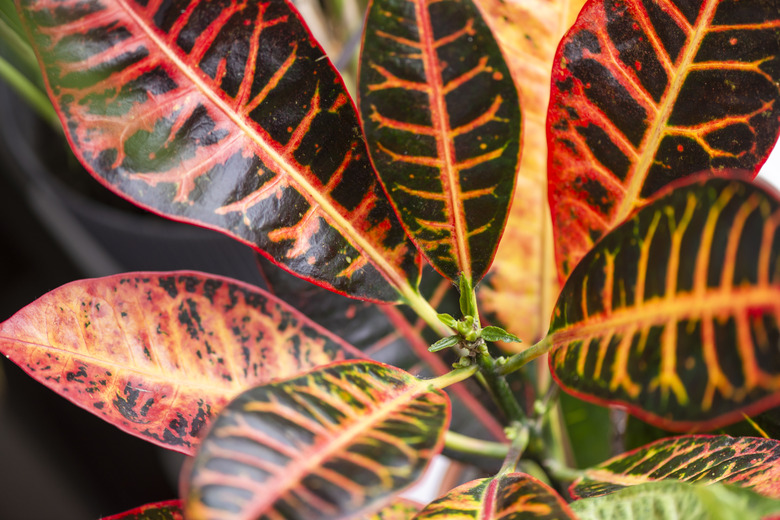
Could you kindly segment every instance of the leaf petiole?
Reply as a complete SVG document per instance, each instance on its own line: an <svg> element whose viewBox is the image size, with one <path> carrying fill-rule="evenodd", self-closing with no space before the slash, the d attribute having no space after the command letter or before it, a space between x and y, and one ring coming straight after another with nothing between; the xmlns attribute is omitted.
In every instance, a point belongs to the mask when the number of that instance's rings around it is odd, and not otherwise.
<svg viewBox="0 0 780 520"><path fill-rule="evenodd" d="M451 431L446 431L444 440L446 448L463 453L483 456L493 458L501 459L505 458L509 450L509 444L487 441L467 436Z"/></svg>
<svg viewBox="0 0 780 520"><path fill-rule="evenodd" d="M498 368L499 375L506 375L516 371L531 361L547 353L553 347L549 336L547 336L527 349L506 359Z"/></svg>

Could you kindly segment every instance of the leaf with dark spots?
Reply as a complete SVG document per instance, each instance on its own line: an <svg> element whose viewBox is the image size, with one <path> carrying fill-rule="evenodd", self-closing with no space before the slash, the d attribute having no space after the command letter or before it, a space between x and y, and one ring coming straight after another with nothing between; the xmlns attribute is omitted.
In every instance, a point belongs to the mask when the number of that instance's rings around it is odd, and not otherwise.
<svg viewBox="0 0 780 520"><path fill-rule="evenodd" d="M53 291L18 312L0 326L0 351L38 380L75 403L128 432L184 453L192 453L197 445L197 438L216 413L241 389L340 360L362 357L361 353L263 290L225 278L187 272L123 275L71 283ZM83 324L85 317L92 324L86 329ZM149 327L157 328L157 334L150 334ZM156 323L150 325L149 316L154 316ZM242 341L234 341L233 330Z"/></svg>

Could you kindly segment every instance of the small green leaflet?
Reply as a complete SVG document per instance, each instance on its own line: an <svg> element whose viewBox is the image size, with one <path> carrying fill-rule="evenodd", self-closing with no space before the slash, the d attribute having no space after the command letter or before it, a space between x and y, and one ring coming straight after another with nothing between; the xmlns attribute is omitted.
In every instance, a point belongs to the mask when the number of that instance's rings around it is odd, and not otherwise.
<svg viewBox="0 0 780 520"><path fill-rule="evenodd" d="M498 341L507 342L522 342L522 340L513 334L512 334L497 326L488 326L481 329L481 336L484 340L494 342Z"/></svg>

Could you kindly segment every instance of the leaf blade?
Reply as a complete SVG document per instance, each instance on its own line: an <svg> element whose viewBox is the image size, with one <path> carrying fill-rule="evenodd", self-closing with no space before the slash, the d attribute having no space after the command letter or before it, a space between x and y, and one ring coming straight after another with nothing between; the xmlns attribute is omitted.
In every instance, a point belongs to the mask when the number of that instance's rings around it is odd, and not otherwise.
<svg viewBox="0 0 780 520"><path fill-rule="evenodd" d="M625 219L638 206L671 181L703 170L744 169L757 174L778 136L777 111L780 98L773 72L767 72L759 64L773 62L780 53L780 33L777 29L777 16L770 7L755 2L749 14L741 12L730 3L711 0L689 5L672 2L669 12L655 5L607 0L588 4L558 50L553 73L553 93L548 114L550 192L559 276L563 280L599 237Z"/></svg>
<svg viewBox="0 0 780 520"><path fill-rule="evenodd" d="M780 215L777 195L738 177L701 177L669 189L604 238L583 260L562 289L550 329L550 367L556 380L571 394L601 404L618 404L628 407L631 413L656 426L677 431L712 428L741 419L743 413L755 414L779 402L775 384L779 367L764 352L778 337L780 285L776 263Z"/></svg>
<svg viewBox="0 0 780 520"><path fill-rule="evenodd" d="M431 457L443 447L443 434L449 419L449 402L442 390L430 390L427 384L398 369L372 362L346 362L314 370L302 376L256 387L245 392L225 409L210 431L187 473L184 493L187 518L254 518L267 514L289 515L298 518L340 518L377 505L418 477ZM251 472L253 479L230 478L234 471Z"/></svg>
<svg viewBox="0 0 780 520"><path fill-rule="evenodd" d="M519 159L520 117L517 92L499 49L478 10L470 0L451 0L436 5L416 0L411 8L403 2L376 0L370 3L361 59L360 86L360 106L372 160L402 222L419 248L437 271L454 282L462 274L475 283L482 278L490 265L504 227ZM412 100L399 105L399 99L402 94Z"/></svg>
<svg viewBox="0 0 780 520"><path fill-rule="evenodd" d="M44 67L47 86L77 156L104 185L152 211L175 219L216 229L252 246L289 271L338 292L365 299L393 302L415 285L419 272L416 254L381 189L370 164L353 105L340 78L289 3L282 0L221 5L193 0L181 11L168 5L102 1L51 9L46 1L25 1L21 13L36 44L36 51Z"/></svg>
<svg viewBox="0 0 780 520"><path fill-rule="evenodd" d="M255 287L226 278L190 272L132 273L70 283L43 296L0 325L0 350L35 379L81 407L129 433L166 448L193 454L199 434L220 408L245 387L339 360L363 357L359 352L272 296Z"/></svg>
<svg viewBox="0 0 780 520"><path fill-rule="evenodd" d="M571 484L570 492L574 498L587 498L609 494L627 486L669 479L705 484L719 482L745 487L768 497L780 498L780 490L777 460L780 456L780 443L772 439L743 437L735 438L724 435L691 435L659 440L613 458L584 471L586 475Z"/></svg>
<svg viewBox="0 0 780 520"><path fill-rule="evenodd" d="M181 501L177 500L173 500L153 503L142 506L114 515L108 517L104 517L100 520L184 520Z"/></svg>
<svg viewBox="0 0 780 520"><path fill-rule="evenodd" d="M564 500L546 485L529 475L522 473L510 473L499 477L479 479L460 485L427 506L416 516L414 520L428 520L452 518L477 518L481 520L493 520L504 519L511 520L552 519L561 520L567 519L575 520L575 517Z"/></svg>

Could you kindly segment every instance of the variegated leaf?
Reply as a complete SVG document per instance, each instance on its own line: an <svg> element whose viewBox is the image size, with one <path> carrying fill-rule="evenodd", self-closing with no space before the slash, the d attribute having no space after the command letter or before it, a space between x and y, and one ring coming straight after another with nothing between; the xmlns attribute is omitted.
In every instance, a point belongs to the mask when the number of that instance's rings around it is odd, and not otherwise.
<svg viewBox="0 0 780 520"><path fill-rule="evenodd" d="M547 486L529 475L521 473L511 473L495 478L478 479L459 486L427 506L416 516L414 520L573 520L577 520L564 500Z"/></svg>
<svg viewBox="0 0 780 520"><path fill-rule="evenodd" d="M780 442L773 439L743 437L737 438L726 436L691 435L660 440L620 455L586 470L584 476L573 483L569 492L576 498L585 498L609 494L628 486L663 480L678 480L702 484L725 483L748 488L769 497L780 498Z"/></svg>
<svg viewBox="0 0 780 520"><path fill-rule="evenodd" d="M133 435L183 453L193 453L201 431L227 402L244 389L338 360L363 357L361 353L274 297L257 288L230 279L193 272L132 273L70 283L48 293L0 324L0 351L38 381L78 405Z"/></svg>
<svg viewBox="0 0 780 520"><path fill-rule="evenodd" d="M441 451L444 431L449 421L449 401L444 393L398 369L372 362L346 362L314 370L304 375L251 389L243 393L226 408L215 422L184 476L185 513L189 520L284 518L320 520L345 519L378 506L418 478L432 456Z"/></svg>
<svg viewBox="0 0 780 520"><path fill-rule="evenodd" d="M754 414L780 404L780 358L777 354L780 338L780 200L776 193L738 177L700 177L668 189L620 226L605 236L572 273L561 292L550 329L550 370L566 390L591 401L623 405L639 417L665 429L680 431L712 428L742 419L743 413Z"/></svg>
<svg viewBox="0 0 780 520"><path fill-rule="evenodd" d="M77 156L102 183L145 208L172 218L220 230L254 247L286 269L320 285L354 297L393 302L413 292L420 272L416 255L373 172L353 104L339 76L287 0L209 1L17 0L42 64L49 92Z"/></svg>

